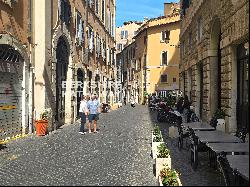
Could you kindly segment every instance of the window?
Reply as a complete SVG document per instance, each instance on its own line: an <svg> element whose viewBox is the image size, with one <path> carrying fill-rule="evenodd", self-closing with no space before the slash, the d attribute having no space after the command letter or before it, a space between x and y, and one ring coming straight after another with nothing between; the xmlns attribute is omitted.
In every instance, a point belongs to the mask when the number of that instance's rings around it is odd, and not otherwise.
<svg viewBox="0 0 250 187"><path fill-rule="evenodd" d="M197 22L197 37L198 41L201 41L203 33L203 29L202 26L203 28L202 22L202 18L200 17Z"/></svg>
<svg viewBox="0 0 250 187"><path fill-rule="evenodd" d="M119 51L123 51L122 50L123 45L120 43L117 44L117 48Z"/></svg>
<svg viewBox="0 0 250 187"><path fill-rule="evenodd" d="M177 80L174 76L173 81L173 83L176 83Z"/></svg>
<svg viewBox="0 0 250 187"><path fill-rule="evenodd" d="M100 38L98 32L96 35L96 49L97 57L101 56L100 55L101 49L100 43L101 44Z"/></svg>
<svg viewBox="0 0 250 187"><path fill-rule="evenodd" d="M133 49L133 55L132 55L134 59L135 57L135 46Z"/></svg>
<svg viewBox="0 0 250 187"><path fill-rule="evenodd" d="M141 58L139 58L139 69L141 69Z"/></svg>
<svg viewBox="0 0 250 187"><path fill-rule="evenodd" d="M128 39L128 33L129 35L128 31L125 31L125 38Z"/></svg>
<svg viewBox="0 0 250 187"><path fill-rule="evenodd" d="M165 73L165 75L161 75L161 83L167 83L168 79L168 77Z"/></svg>
<svg viewBox="0 0 250 187"><path fill-rule="evenodd" d="M124 39L124 31L121 31L121 39Z"/></svg>
<svg viewBox="0 0 250 187"><path fill-rule="evenodd" d="M80 46L81 45L83 44L84 40L84 22L83 22L80 14L77 10L76 15L76 44Z"/></svg>
<svg viewBox="0 0 250 187"><path fill-rule="evenodd" d="M107 51L106 46L106 41L104 39L102 44L103 44L102 50L103 48L102 55L105 60L106 56L106 49Z"/></svg>
<svg viewBox="0 0 250 187"><path fill-rule="evenodd" d="M93 52L94 48L94 32L92 27L90 25L88 28L88 34L89 44L89 48L90 52Z"/></svg>
<svg viewBox="0 0 250 187"><path fill-rule="evenodd" d="M168 53L169 52L165 51L163 52L162 53L162 60L161 64L162 66L167 65L168 65Z"/></svg>
<svg viewBox="0 0 250 187"><path fill-rule="evenodd" d="M65 23L68 27L70 23L71 13L71 7L67 0L61 0L59 6L60 17L61 21Z"/></svg>
<svg viewBox="0 0 250 187"><path fill-rule="evenodd" d="M165 42L170 40L170 31L166 30L168 31L162 31L161 34L161 41L164 41Z"/></svg>
<svg viewBox="0 0 250 187"><path fill-rule="evenodd" d="M99 0L94 0L97 2L95 3L96 5L95 4L96 14L99 14Z"/></svg>
<svg viewBox="0 0 250 187"><path fill-rule="evenodd" d="M105 22L105 0L102 0L102 21Z"/></svg>

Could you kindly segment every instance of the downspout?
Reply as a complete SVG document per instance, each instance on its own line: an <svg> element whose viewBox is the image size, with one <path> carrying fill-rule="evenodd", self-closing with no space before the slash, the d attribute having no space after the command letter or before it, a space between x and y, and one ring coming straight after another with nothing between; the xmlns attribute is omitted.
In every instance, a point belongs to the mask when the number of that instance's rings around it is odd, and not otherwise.
<svg viewBox="0 0 250 187"><path fill-rule="evenodd" d="M34 82L34 58L33 39L33 4L33 0L29 0L29 34L30 32L29 41L29 51L30 55L29 75L29 106L28 110L29 122L29 134L32 134L34 130L33 127L33 108L34 110L33 104L34 96L33 92Z"/></svg>

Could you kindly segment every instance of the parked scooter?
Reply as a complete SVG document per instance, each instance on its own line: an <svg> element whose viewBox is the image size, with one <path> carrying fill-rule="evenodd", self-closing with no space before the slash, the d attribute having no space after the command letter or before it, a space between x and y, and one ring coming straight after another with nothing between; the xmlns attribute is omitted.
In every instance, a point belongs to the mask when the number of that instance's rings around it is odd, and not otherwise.
<svg viewBox="0 0 250 187"><path fill-rule="evenodd" d="M181 115L178 111L174 110L173 109L166 106L165 108L160 108L162 109L158 112L157 116L157 120L160 122L165 122L171 124L177 124L182 123L182 119Z"/></svg>
<svg viewBox="0 0 250 187"><path fill-rule="evenodd" d="M192 106L190 106L190 108L187 114L187 123L194 122L199 122L199 118L198 117L195 113L194 111L194 107Z"/></svg>

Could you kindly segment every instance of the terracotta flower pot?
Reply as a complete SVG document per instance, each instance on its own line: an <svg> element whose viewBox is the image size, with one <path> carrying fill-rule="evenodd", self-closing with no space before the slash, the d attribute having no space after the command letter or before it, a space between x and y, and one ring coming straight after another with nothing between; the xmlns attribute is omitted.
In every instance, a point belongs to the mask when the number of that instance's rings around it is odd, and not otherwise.
<svg viewBox="0 0 250 187"><path fill-rule="evenodd" d="M37 120L39 121L35 121L36 131L37 136L42 136L46 135L47 130L48 126L48 121L46 120Z"/></svg>

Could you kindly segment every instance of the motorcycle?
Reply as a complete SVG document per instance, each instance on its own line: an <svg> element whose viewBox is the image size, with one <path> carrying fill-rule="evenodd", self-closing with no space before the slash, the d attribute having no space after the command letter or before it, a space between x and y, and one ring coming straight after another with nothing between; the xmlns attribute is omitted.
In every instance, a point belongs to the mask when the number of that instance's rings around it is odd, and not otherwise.
<svg viewBox="0 0 250 187"><path fill-rule="evenodd" d="M190 108L187 114L187 123L194 122L199 122L199 118L198 117L195 113L194 111L194 107L192 106L190 106Z"/></svg>
<svg viewBox="0 0 250 187"><path fill-rule="evenodd" d="M167 107L163 108L161 108L158 113L157 116L157 120L160 122L165 122L171 124L181 124L182 122L182 118L181 114L177 111L172 109L173 108Z"/></svg>

